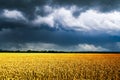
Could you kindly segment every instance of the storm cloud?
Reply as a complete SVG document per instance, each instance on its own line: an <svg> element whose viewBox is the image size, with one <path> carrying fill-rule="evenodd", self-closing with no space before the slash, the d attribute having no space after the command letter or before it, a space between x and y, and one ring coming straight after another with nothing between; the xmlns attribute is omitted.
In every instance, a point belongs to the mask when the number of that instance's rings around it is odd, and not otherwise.
<svg viewBox="0 0 120 80"><path fill-rule="evenodd" d="M90 1L86 0L19 0L21 1L15 0L10 0L8 1L4 0L0 0L0 8L3 8L16 9L28 11L32 11L36 6L42 6L48 4L46 5L59 6L68 6L75 5L81 7L95 8L97 7L101 9L101 10L105 10L106 11L119 9L120 5L120 1L118 0L88 0Z"/></svg>
<svg viewBox="0 0 120 80"><path fill-rule="evenodd" d="M119 51L120 47L119 48L120 36L120 7L120 0L19 0L21 1L15 0L10 0L8 1L4 0L0 0L0 48L3 49L16 49L25 50L29 49L40 50L58 50L71 51L69 50L76 51L93 51L91 50L100 51Z"/></svg>

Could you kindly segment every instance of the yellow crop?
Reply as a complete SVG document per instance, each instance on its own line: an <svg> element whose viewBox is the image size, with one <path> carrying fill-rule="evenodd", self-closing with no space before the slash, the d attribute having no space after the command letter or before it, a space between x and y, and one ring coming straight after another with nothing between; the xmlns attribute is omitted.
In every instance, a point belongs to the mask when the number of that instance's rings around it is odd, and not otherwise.
<svg viewBox="0 0 120 80"><path fill-rule="evenodd" d="M33 53L34 54L26 53L18 53L14 54L10 53L1 53L0 56L0 80L120 80L120 55L118 54L48 54L41 53L37 54Z"/></svg>

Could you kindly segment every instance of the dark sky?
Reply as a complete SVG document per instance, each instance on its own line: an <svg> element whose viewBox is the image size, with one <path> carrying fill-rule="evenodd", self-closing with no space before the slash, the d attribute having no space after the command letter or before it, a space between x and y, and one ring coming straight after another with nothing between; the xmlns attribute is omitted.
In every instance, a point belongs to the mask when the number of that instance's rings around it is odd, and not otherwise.
<svg viewBox="0 0 120 80"><path fill-rule="evenodd" d="M11 50L30 50L28 49L35 50L53 50L74 51L120 51L120 0L0 0L0 49Z"/></svg>

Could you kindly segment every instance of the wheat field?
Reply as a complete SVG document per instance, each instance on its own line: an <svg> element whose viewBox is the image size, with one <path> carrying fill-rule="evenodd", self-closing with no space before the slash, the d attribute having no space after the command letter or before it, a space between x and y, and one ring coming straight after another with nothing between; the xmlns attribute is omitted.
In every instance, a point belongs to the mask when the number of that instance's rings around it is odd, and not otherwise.
<svg viewBox="0 0 120 80"><path fill-rule="evenodd" d="M0 56L0 80L120 80L120 55L118 54L63 54L55 54L35 53L32 54L28 53L1 53Z"/></svg>

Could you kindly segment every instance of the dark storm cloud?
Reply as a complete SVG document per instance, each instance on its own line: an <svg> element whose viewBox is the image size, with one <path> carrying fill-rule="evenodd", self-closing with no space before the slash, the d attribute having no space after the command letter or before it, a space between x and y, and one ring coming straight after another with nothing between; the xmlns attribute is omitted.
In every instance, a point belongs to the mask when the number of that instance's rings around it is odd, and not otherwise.
<svg viewBox="0 0 120 80"><path fill-rule="evenodd" d="M82 7L86 9L87 9L94 8L92 9L96 8L101 10L102 11L108 11L115 10L119 9L120 5L120 0L53 0L53 2L59 5L76 5L80 7Z"/></svg>
<svg viewBox="0 0 120 80"><path fill-rule="evenodd" d="M103 12L108 12L114 10L119 10L120 4L120 0L8 0L10 1L6 0L0 0L0 13L1 11L1 10L5 9L12 10L17 10L22 12L25 13L25 16L30 19L35 19L33 18L37 15L36 14L42 15L40 16L45 16L47 13L44 12L44 7L45 5L49 5L55 7L65 6L68 7L66 6L70 7L72 5L78 6L78 7L83 9L81 11L77 11L72 15L76 16L80 14L80 12L83 12L89 9L94 9L99 10ZM36 11L36 7L38 7L41 9L37 11Z"/></svg>
<svg viewBox="0 0 120 80"><path fill-rule="evenodd" d="M13 43L18 43L22 44L27 43L36 43L40 42L47 43L52 43L64 46L76 45L81 43L92 44L98 45L102 45L106 44L111 43L119 42L120 38L120 37L115 36L111 36L103 34L105 35L103 36L104 35L95 36L87 35L87 36L83 34L80 32L67 31L63 31L48 27L49 26L43 26L45 27L38 28L20 27L12 29L3 29L0 33L0 38L1 36L0 41L2 43L10 42Z"/></svg>
<svg viewBox="0 0 120 80"><path fill-rule="evenodd" d="M17 9L25 11L32 11L35 7L36 6L40 5L39 6L45 5L44 4L48 1L46 0L8 0L10 1L4 0L0 0L0 8L4 9L2 8L13 9Z"/></svg>
<svg viewBox="0 0 120 80"><path fill-rule="evenodd" d="M120 0L8 0L10 1L6 0L0 0L0 9L7 9L5 8L10 9L16 9L24 12L28 14L29 14L29 16L34 14L33 12L35 11L35 7L40 6L41 6L41 7L45 5L58 6L65 6L76 5L82 8L83 7L84 9L97 8L103 11L108 11L115 10L119 9L120 5Z"/></svg>
<svg viewBox="0 0 120 80"><path fill-rule="evenodd" d="M59 45L64 47L65 46L71 46L81 44L94 44L96 46L101 46L103 47L112 49L112 51L115 50L120 50L117 48L114 47L116 46L110 46L118 42L119 42L120 38L119 36L112 36L108 34L104 33L99 35L95 35L87 34L86 36L86 32L70 30L66 28L65 28L61 25L59 25L59 28L51 27L50 26L46 24L36 25L30 24L30 22L28 23L25 22L20 20L8 19L3 17L0 21L0 48L3 47L5 48L3 49L7 49L12 46L13 46L18 49L21 48L20 44L23 45L27 43L40 43L38 42L45 43L50 43Z"/></svg>
<svg viewBox="0 0 120 80"><path fill-rule="evenodd" d="M21 20L17 20L4 18L0 18L0 31L3 29L13 29L14 31L14 28L24 28L29 26L30 25Z"/></svg>
<svg viewBox="0 0 120 80"><path fill-rule="evenodd" d="M59 28L53 28L47 25L48 24L36 25L31 25L23 22L11 21L4 19L5 20L1 20L0 25L0 48L4 49L8 49L13 46L17 49L19 49L22 47L19 45L25 45L27 43L47 43L56 44L64 47L65 46L72 46L80 44L94 44L96 46L101 46L107 48L112 49L112 51L116 50L120 50L116 47L115 49L115 45L113 46L116 42L119 42L120 38L119 36L113 36L106 34L97 35L93 36L94 35L88 34L86 36L86 33L78 31L64 29L63 27L59 26Z"/></svg>
<svg viewBox="0 0 120 80"><path fill-rule="evenodd" d="M113 51L116 51L120 49L116 46L116 44L115 43L120 41L120 37L118 36L111 36L106 34L105 36L105 34L96 36L92 36L87 34L88 35L83 35L82 32L64 31L66 30L59 31L53 28L47 27L48 26L43 26L40 28L34 28L26 27L25 25L21 25L24 27L20 27L21 23L19 26L10 28L11 27L5 28L3 28L0 32L0 48L4 46L3 50L4 49L8 49L14 46L16 49L20 49L22 47L18 45L25 45L27 43L49 43L59 45L63 47L67 47L76 45L81 44L94 44L95 46L99 46L109 49ZM13 25L12 23L11 25ZM42 47L41 45L40 47Z"/></svg>
<svg viewBox="0 0 120 80"><path fill-rule="evenodd" d="M33 19L34 18L34 14L36 6L42 6L48 3L49 0L8 0L10 1L6 0L0 0L0 9L2 10L3 9L16 10L17 10L21 11L26 14L26 17L30 18L28 19Z"/></svg>
<svg viewBox="0 0 120 80"><path fill-rule="evenodd" d="M35 18L36 20L36 16L45 16L50 14L44 11L44 6L48 5L52 7L58 7L58 9L63 6L67 8L68 6L68 8L72 5L74 5L78 7L78 8L82 8L82 12L83 12L89 9L95 9L103 12L107 12L115 10L119 10L120 4L120 0L0 0L0 16L1 14L0 19L0 48L2 47L5 49L7 49L11 47L11 46L15 46L16 48L20 48L20 44L25 45L23 44L30 43L47 43L56 44L62 46L69 46L81 44L92 44L96 46L101 46L106 48L110 48L112 50L118 50L118 49L115 44L115 43L120 41L120 36L113 36L109 34L105 33L98 35L93 36L85 32L80 31L76 31L69 29L65 29L67 28L63 27L62 22L61 22L61 26L60 24L59 28L53 27L49 26L51 25L45 24L48 22L49 22L49 18L47 18L48 20L47 22L45 19L43 19L43 23L36 25L32 24L32 22ZM27 23L26 21L21 19L21 20L14 19L14 16L11 18L3 16L3 13L5 9L9 11L10 12L14 10L15 10L22 13L16 16L21 17L25 17L28 21ZM75 12L73 14L75 17L76 15L79 16L80 14L79 10ZM63 11L68 12L69 15L69 11L67 9L63 9ZM39 10L35 10L38 6ZM56 13L53 12L54 16ZM62 20L61 19L58 23L62 21ZM73 22L74 20L75 19L71 20ZM64 17L64 14L63 15ZM22 15L24 16L21 16ZM64 19L63 20L64 22ZM99 27L98 28L99 30Z"/></svg>

